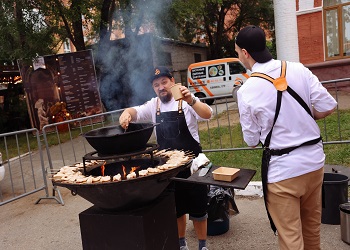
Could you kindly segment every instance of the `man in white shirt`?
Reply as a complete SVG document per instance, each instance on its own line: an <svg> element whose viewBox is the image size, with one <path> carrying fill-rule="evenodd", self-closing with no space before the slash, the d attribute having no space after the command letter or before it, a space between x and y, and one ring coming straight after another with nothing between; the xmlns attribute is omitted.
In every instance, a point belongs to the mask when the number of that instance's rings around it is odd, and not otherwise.
<svg viewBox="0 0 350 250"><path fill-rule="evenodd" d="M266 39L264 31L259 27L251 25L242 29L236 37L235 49L240 59L245 66L252 71L253 77L249 78L237 92L237 97L241 124L245 142L250 146L255 147L261 142L265 148L263 156L262 173L265 201L272 229L278 231L280 249L320 249L320 226L321 222L323 169L325 157L319 128L315 120L325 117L333 112L337 104L335 100L322 85L316 76L300 63L286 62L286 67L282 67L282 62L273 58L266 46ZM280 109L277 108L278 92L280 96ZM275 120L276 109L278 115ZM276 77L280 81L275 81ZM263 74L254 74L258 72ZM293 91L296 95L292 95Z"/></svg>
<svg viewBox="0 0 350 250"><path fill-rule="evenodd" d="M176 101L172 95L170 88L176 83L170 71L165 67L158 67L154 69L150 82L157 96L144 104L140 106L125 109L119 119L120 125L126 129L131 121L151 121L159 123L156 127L156 136L160 149L175 149L192 151L197 156L202 151L199 143L198 126L197 121L208 119L212 116L212 108L206 104L201 102L198 98L193 96L185 86L179 86L183 96L182 100ZM183 250L188 250L185 238L186 224L186 213L193 222L193 223L199 242L199 250L207 250L206 246L207 230L207 186L187 183L175 182L175 198L180 249ZM182 178L187 178L191 175L190 168L178 173L177 177Z"/></svg>

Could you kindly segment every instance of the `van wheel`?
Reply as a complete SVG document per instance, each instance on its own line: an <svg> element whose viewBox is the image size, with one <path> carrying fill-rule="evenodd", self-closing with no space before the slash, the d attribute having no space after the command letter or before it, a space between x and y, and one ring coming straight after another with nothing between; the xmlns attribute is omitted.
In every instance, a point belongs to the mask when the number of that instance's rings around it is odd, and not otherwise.
<svg viewBox="0 0 350 250"><path fill-rule="evenodd" d="M206 99L205 102L206 104L211 105L214 103L214 99Z"/></svg>
<svg viewBox="0 0 350 250"><path fill-rule="evenodd" d="M194 95L199 98L205 98L206 97L205 94L204 94L200 92L199 93L195 93ZM207 99L203 101L209 105L212 105L214 101L214 99Z"/></svg>

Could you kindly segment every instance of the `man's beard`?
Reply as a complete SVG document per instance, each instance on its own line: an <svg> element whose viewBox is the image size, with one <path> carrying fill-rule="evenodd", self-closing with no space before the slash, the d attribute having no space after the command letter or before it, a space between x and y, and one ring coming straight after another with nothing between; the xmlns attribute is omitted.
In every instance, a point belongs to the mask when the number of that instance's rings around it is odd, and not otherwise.
<svg viewBox="0 0 350 250"><path fill-rule="evenodd" d="M166 93L168 94L164 96L165 95L159 95L159 99L160 99L162 103L166 103L170 101L172 99L172 95L170 93Z"/></svg>

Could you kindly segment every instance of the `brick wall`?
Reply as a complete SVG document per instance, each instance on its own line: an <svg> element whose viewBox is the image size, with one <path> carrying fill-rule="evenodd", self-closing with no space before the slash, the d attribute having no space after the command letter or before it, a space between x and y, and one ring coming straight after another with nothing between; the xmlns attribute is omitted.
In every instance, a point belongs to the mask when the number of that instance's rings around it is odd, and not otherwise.
<svg viewBox="0 0 350 250"><path fill-rule="evenodd" d="M322 19L322 12L321 11L317 12L301 15L297 16L298 34L299 52L299 56L300 62L306 64L323 62L324 60L323 36Z"/></svg>
<svg viewBox="0 0 350 250"><path fill-rule="evenodd" d="M350 73L350 69L349 64L350 64L350 60L349 58L347 59L334 60L318 63L304 65L307 67L318 77L320 81L325 81L337 79L349 78Z"/></svg>
<svg viewBox="0 0 350 250"><path fill-rule="evenodd" d="M195 62L194 53L201 54L201 61L207 61L207 47L200 47L184 45L173 43L171 44L167 43L162 45L162 51L166 52L171 53L172 65L173 71L174 69L173 75L176 82L180 82L185 85L187 84L186 76L187 74L187 69L189 65Z"/></svg>
<svg viewBox="0 0 350 250"><path fill-rule="evenodd" d="M321 7L322 5L322 0L314 0L314 7Z"/></svg>
<svg viewBox="0 0 350 250"><path fill-rule="evenodd" d="M207 48L205 47L199 47L182 45L170 44L164 44L162 48L163 51L171 53L171 56L173 69L177 71L182 70L187 70L187 69L190 64L195 62L194 58L194 54L196 53L201 54L201 58L203 62L207 60Z"/></svg>

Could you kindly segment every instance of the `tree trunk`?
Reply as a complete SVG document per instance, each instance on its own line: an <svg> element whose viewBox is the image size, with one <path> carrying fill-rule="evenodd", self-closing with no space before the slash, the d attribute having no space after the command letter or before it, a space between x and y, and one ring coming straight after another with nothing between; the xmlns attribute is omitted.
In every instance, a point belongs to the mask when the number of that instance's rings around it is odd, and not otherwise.
<svg viewBox="0 0 350 250"><path fill-rule="evenodd" d="M82 14L80 6L80 1L78 0L74 0L72 1L71 10L72 8L74 14L73 15L72 25L73 31L74 41L73 43L77 50L78 51L84 50L86 49L84 39L83 29Z"/></svg>

